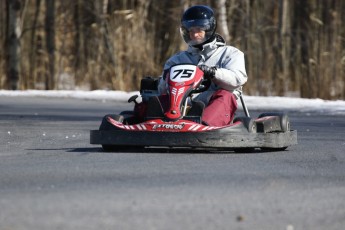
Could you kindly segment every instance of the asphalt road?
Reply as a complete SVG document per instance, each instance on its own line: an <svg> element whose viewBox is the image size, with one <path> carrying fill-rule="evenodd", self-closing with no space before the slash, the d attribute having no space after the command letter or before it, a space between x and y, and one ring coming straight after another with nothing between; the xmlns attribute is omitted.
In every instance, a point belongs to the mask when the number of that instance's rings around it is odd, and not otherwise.
<svg viewBox="0 0 345 230"><path fill-rule="evenodd" d="M290 111L289 114L293 129L298 130L298 145L293 146L282 152L257 152L250 154L236 154L232 152L200 152L153 150L142 152L129 151L116 153L103 153L99 146L89 145L89 130L98 128L103 115L131 108L128 104L120 103L68 99L0 97L0 230L115 229L275 229L287 230L322 229L344 229L345 223L345 117ZM253 115L260 112L252 110Z"/></svg>

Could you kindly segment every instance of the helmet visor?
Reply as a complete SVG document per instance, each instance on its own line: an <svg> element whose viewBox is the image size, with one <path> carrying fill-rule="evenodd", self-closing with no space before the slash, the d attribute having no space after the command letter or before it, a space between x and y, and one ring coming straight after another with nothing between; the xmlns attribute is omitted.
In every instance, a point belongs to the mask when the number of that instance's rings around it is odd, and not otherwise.
<svg viewBox="0 0 345 230"><path fill-rule="evenodd" d="M202 30L207 31L211 29L211 27L209 19L198 19L194 20L186 20L181 22L182 26L181 27L189 32L190 28L195 27L200 28Z"/></svg>

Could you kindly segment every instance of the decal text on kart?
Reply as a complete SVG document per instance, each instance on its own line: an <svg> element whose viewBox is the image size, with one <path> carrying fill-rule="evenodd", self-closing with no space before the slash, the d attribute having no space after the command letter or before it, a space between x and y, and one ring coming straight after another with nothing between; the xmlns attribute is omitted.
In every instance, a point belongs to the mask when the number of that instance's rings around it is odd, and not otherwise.
<svg viewBox="0 0 345 230"><path fill-rule="evenodd" d="M182 130L185 125L186 124L156 124L151 128L154 129L169 129Z"/></svg>

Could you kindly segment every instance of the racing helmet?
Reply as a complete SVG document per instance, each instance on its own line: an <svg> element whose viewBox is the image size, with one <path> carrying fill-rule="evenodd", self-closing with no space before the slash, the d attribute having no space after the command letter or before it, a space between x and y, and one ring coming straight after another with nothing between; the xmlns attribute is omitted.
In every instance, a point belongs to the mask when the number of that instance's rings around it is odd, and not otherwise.
<svg viewBox="0 0 345 230"><path fill-rule="evenodd" d="M181 35L186 43L193 46L195 45L199 45L204 44L210 40L212 37L213 39L216 29L216 21L213 10L210 7L202 5L197 5L189 8L185 11L181 19L181 24L180 31ZM189 31L192 27L197 27L205 31L205 37L202 41L197 43L190 38Z"/></svg>

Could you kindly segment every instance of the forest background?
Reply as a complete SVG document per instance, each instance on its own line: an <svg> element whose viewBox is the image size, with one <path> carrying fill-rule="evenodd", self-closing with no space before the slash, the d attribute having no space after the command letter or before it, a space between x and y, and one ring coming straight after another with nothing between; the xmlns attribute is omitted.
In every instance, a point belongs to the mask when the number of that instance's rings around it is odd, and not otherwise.
<svg viewBox="0 0 345 230"><path fill-rule="evenodd" d="M221 34L229 44L238 48L245 53L247 71L249 79L245 87L245 95L263 95L292 96L308 98L337 99L345 100L345 1L341 0L186 0L10 0L1 0L0 5L0 37L0 88L14 90L38 89L45 90L79 89L90 90L102 89L130 91L138 90L141 78L145 76L159 76L166 59L175 53L186 48L179 32L180 17L185 9L196 4L205 4L214 8L218 22L217 32Z"/></svg>

